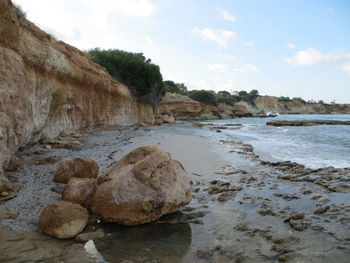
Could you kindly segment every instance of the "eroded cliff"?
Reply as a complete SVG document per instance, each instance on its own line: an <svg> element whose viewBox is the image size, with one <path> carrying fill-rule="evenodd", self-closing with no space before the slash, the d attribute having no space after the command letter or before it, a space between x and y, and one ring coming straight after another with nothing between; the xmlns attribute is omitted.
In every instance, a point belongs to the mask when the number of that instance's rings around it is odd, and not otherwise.
<svg viewBox="0 0 350 263"><path fill-rule="evenodd" d="M172 116L176 118L174 119L181 120L189 120L187 119L196 120L213 119L217 118L217 111L215 107L203 104L197 101L195 101L190 98L186 96L178 95L180 94L167 93L162 100L159 105L157 110L157 114L165 116Z"/></svg>
<svg viewBox="0 0 350 263"><path fill-rule="evenodd" d="M271 96L260 96L255 99L253 103L249 103L245 101L239 101L232 106L225 104L220 104L216 107L203 104L193 100L189 97L176 94L169 94L168 92L161 102L158 109L158 114L165 116L172 116L179 120L192 120L215 119L220 119L240 117L247 117L262 116L262 113L275 112L282 114L329 114L333 113L344 114L350 114L350 104L306 103L294 100L286 102L280 100L280 98Z"/></svg>
<svg viewBox="0 0 350 263"><path fill-rule="evenodd" d="M82 51L55 39L40 29L17 12L10 0L0 0L0 173L20 147L28 143L34 142L44 138L54 137L62 132L69 133L99 126L120 125L143 122L152 123L154 119L151 105L143 103L134 98L126 86L113 80L104 68L90 61ZM0 188L5 186L0 183Z"/></svg>

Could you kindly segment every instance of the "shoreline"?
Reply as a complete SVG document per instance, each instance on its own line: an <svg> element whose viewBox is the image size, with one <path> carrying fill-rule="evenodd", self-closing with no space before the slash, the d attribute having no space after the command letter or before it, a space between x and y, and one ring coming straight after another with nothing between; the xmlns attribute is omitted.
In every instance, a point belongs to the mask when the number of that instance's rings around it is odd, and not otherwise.
<svg viewBox="0 0 350 263"><path fill-rule="evenodd" d="M350 169L309 169L295 163L285 162L274 163L262 162L250 145L235 139L218 136L215 130L194 127L189 123L153 127L127 127L84 134L81 141L86 141L71 149L47 149L47 144L25 147L22 152L24 164L22 170L7 173L10 178L23 186L17 197L1 204L18 214L16 219L1 220L0 231L5 232L3 226L10 226L24 235L37 231L36 225L40 211L46 204L55 201L60 195L51 190L60 186L51 181L57 164L34 165L47 157L64 158L85 156L95 159L100 165L102 174L107 167L138 146L146 144L154 144L162 150L170 152L173 158L181 162L188 172L193 188L193 201L182 209L182 213L166 216L154 223L140 226L133 229L111 224L100 224L93 220L84 232L102 229L106 235L93 241L88 241L83 245L92 247L93 262L97 259L114 262L113 258L118 256L121 262L128 259L138 262L137 258L162 262L275 262L275 260L290 262L297 260L301 262L328 262L335 259L339 262L347 262L350 258L350 229L350 206L347 201L350 196L349 185ZM58 246L51 237L36 233L49 244L44 250L55 249L62 252L62 245ZM72 240L59 242L65 244L75 244L81 256L91 258L82 244ZM9 241L5 239L0 241L0 252L11 254L5 247ZM143 240L150 232L157 236L156 240ZM33 251L42 253L38 240L38 244ZM55 257L68 262L63 254ZM145 235L135 235L136 229ZM126 250L116 248L114 244L118 244ZM175 252L176 246L180 247L180 253ZM148 251L143 251L143 246L149 247ZM158 240L163 240L163 244L157 244ZM174 244L174 249L169 248L170 244ZM41 155L35 154L41 151L45 152Z"/></svg>

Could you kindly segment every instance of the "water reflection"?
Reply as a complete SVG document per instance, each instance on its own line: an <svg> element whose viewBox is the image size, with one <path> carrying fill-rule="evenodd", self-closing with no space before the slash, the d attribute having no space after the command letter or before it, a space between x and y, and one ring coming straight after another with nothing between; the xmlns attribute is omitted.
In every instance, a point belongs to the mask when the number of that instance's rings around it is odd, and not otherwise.
<svg viewBox="0 0 350 263"><path fill-rule="evenodd" d="M95 253L95 258L99 263L103 257L104 262L120 262L124 260L130 260L146 262L160 261L161 262L181 262L190 249L192 238L191 226L187 223L183 223L181 224L146 224L138 226L129 227L113 224L103 224L104 232L108 233L105 238L94 240L94 246L99 253Z"/></svg>

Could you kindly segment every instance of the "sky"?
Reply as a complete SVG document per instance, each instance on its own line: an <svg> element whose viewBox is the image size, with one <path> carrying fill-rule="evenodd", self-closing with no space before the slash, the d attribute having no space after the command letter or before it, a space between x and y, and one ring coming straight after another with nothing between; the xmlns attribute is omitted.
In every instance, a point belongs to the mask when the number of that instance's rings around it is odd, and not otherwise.
<svg viewBox="0 0 350 263"><path fill-rule="evenodd" d="M27 18L58 39L84 50L98 47L104 49L120 49L133 52L140 52L160 66L163 79L183 83L190 89L200 89L236 91L257 89L263 95L302 97L307 100L323 100L327 102L350 103L350 1L344 0L164 0L13 0L27 12Z"/></svg>

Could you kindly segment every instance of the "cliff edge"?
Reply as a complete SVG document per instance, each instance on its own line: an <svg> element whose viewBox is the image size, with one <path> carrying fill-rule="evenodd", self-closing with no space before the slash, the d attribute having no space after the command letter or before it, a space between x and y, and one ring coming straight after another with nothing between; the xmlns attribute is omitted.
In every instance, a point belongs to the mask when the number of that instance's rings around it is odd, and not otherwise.
<svg viewBox="0 0 350 263"><path fill-rule="evenodd" d="M141 102L134 97L126 86L115 81L103 68L89 60L83 52L61 41L57 41L17 12L10 0L0 0L0 193L11 187L2 172L13 156L21 146L44 138L55 137L62 132L69 133L99 126L122 125L142 122L147 123L153 123L154 117L152 106Z"/></svg>

